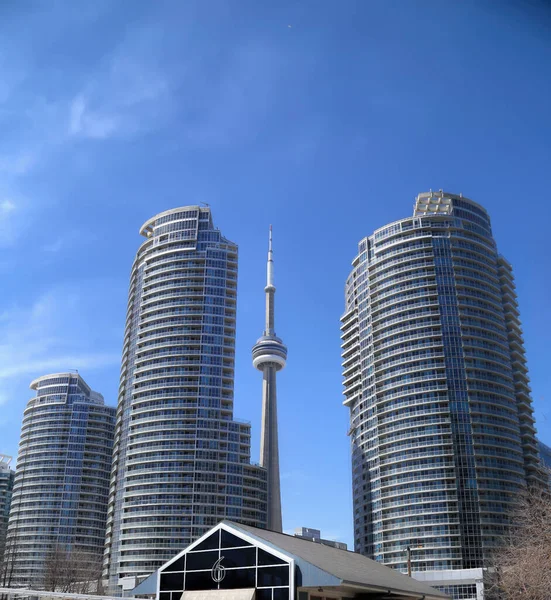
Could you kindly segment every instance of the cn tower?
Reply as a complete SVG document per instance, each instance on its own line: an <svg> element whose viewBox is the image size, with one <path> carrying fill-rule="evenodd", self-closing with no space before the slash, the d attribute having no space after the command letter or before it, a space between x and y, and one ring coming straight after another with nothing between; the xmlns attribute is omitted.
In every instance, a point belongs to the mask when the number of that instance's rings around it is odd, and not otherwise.
<svg viewBox="0 0 551 600"><path fill-rule="evenodd" d="M252 349L253 366L263 372L262 411L261 444L260 451L260 464L267 469L267 495L268 499L267 514L267 528L277 532L282 532L282 520L279 463L277 408L276 383L276 373L286 365L287 349L281 339L276 336L274 326L274 311L275 289L273 277L272 227L270 225L267 270L267 284L265 288L266 300L266 322L264 332Z"/></svg>

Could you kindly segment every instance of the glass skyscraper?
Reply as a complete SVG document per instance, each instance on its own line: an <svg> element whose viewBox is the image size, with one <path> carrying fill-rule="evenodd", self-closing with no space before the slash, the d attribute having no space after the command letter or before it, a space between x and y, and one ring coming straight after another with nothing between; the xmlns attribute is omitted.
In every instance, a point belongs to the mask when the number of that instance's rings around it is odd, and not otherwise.
<svg viewBox="0 0 551 600"><path fill-rule="evenodd" d="M6 547L10 549L10 585L40 588L44 583L44 567L48 554L58 548L69 552L74 550L101 565L106 522L106 511L116 408L105 406L102 395L91 390L79 374L73 373L59 373L41 377L31 382L31 389L37 393L28 403L24 413L8 528Z"/></svg>
<svg viewBox="0 0 551 600"><path fill-rule="evenodd" d="M11 501L14 477L14 472L10 467L12 457L0 454L0 564L2 564L9 513ZM2 582L0 579L0 586Z"/></svg>
<svg viewBox="0 0 551 600"><path fill-rule="evenodd" d="M345 405L349 407L352 456L355 550L386 564L406 572L409 555L413 572L481 568L488 552L508 529L507 513L519 492L530 482L542 480L514 280L510 264L498 253L486 209L471 200L441 191L418 194L412 216L383 227L361 241L345 289L345 312L341 319ZM446 590L460 597L468 597L469 589Z"/></svg>
<svg viewBox="0 0 551 600"><path fill-rule="evenodd" d="M104 576L108 579L111 594L132 587L136 580L151 573L222 519L226 518L259 527L266 527L266 469L250 464L250 424L233 419L233 399L238 250L236 244L228 240L214 227L209 207L189 206L166 211L148 220L139 231L146 239L139 249L132 268L122 362L106 539Z"/></svg>

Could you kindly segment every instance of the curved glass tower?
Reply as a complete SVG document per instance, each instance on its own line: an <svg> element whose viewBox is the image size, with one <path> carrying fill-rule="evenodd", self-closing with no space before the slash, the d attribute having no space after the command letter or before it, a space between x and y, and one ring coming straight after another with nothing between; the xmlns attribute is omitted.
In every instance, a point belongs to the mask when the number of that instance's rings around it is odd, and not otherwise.
<svg viewBox="0 0 551 600"><path fill-rule="evenodd" d="M441 192L418 195L413 216L385 226L361 241L345 291L345 312L341 319L345 405L349 407L352 454L355 550L406 572L409 553L414 571L481 568L488 551L505 532L508 524L506 513L529 480L541 480L524 349L511 265L497 252L487 211L472 200Z"/></svg>
<svg viewBox="0 0 551 600"><path fill-rule="evenodd" d="M49 553L58 548L68 551L77 551L91 562L101 564L105 531L107 502L115 417L115 408L104 405L103 397L89 388L80 375L73 373L59 373L41 377L31 382L31 389L36 391L36 397L29 401L24 412L6 543L6 552L10 551L10 586L27 586L38 589L43 585L45 562Z"/></svg>
<svg viewBox="0 0 551 600"><path fill-rule="evenodd" d="M139 231L146 239L139 249L132 268L122 362L109 503L104 566L111 594L120 592L121 586L131 588L138 578L148 575L223 518L262 527L266 525L266 470L250 464L250 424L233 419L234 358L237 288L237 246L214 228L209 207L189 206L166 211L148 220Z"/></svg>

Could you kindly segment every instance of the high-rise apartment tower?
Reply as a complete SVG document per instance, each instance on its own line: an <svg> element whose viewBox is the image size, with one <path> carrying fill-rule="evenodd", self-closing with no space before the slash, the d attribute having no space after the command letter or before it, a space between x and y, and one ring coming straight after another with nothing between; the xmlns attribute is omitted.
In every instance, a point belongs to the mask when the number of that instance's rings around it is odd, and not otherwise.
<svg viewBox="0 0 551 600"><path fill-rule="evenodd" d="M0 454L0 564L2 563L9 513L11 501L14 477L14 472L10 467L12 457Z"/></svg>
<svg viewBox="0 0 551 600"><path fill-rule="evenodd" d="M509 523L507 514L519 492L531 481L542 481L515 286L510 264L498 253L486 209L469 199L442 192L418 194L412 216L383 227L361 241L345 289L345 312L341 319L345 405L350 408L355 550L405 572L410 554L413 571L427 571L481 568L490 548L505 534ZM470 592L458 589L453 594Z"/></svg>
<svg viewBox="0 0 551 600"><path fill-rule="evenodd" d="M8 528L6 547L7 560L13 563L10 568L10 586L28 586L36 589L44 586L45 564L49 555L59 549L65 552L77 551L88 564L95 562L101 567L105 532L107 503L115 418L115 408L105 406L103 397L91 389L77 373L58 373L41 377L31 382L31 389L37 393L28 403L24 413Z"/></svg>
<svg viewBox="0 0 551 600"><path fill-rule="evenodd" d="M270 226L267 268L267 283L265 288L266 300L266 314L265 329L262 337L257 342L252 350L253 360L253 366L263 372L262 417L261 442L261 465L267 469L268 477L268 507L267 528L278 532L282 532L282 520L279 463L278 430L276 384L276 373L286 365L287 349L280 338L275 335L275 289L273 272L272 230Z"/></svg>
<svg viewBox="0 0 551 600"><path fill-rule="evenodd" d="M113 594L156 569L224 518L260 527L266 527L266 470L250 464L250 424L233 419L233 401L238 247L214 228L209 207L187 206L166 211L153 217L139 231L146 239L140 247L132 267L122 361L105 550L104 575Z"/></svg>

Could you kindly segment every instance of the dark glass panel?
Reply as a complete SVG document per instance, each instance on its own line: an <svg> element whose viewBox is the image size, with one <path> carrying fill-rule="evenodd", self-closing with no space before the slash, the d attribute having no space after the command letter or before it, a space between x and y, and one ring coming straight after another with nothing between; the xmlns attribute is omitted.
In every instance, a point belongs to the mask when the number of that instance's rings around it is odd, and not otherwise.
<svg viewBox="0 0 551 600"><path fill-rule="evenodd" d="M289 566L284 566L280 567L258 567L258 587L277 586L282 586L289 585Z"/></svg>
<svg viewBox="0 0 551 600"><path fill-rule="evenodd" d="M256 589L255 596L255 600L272 600L272 588L268 588L270 589ZM306 592L306 599L304 600L308 600L308 596Z"/></svg>
<svg viewBox="0 0 551 600"><path fill-rule="evenodd" d="M221 545L223 548L236 547L251 546L251 543L236 536L224 530L221 530Z"/></svg>
<svg viewBox="0 0 551 600"><path fill-rule="evenodd" d="M163 592L165 593L160 593L160 600L171 600L171 596L170 592Z"/></svg>
<svg viewBox="0 0 551 600"><path fill-rule="evenodd" d="M183 571L184 569L184 561L185 557L183 555L182 557L175 561L163 570L163 572Z"/></svg>
<svg viewBox="0 0 551 600"><path fill-rule="evenodd" d="M224 579L220 583L220 589L255 588L255 568L246 568L244 569L226 570Z"/></svg>
<svg viewBox="0 0 551 600"><path fill-rule="evenodd" d="M289 600L289 588L274 588L273 591L273 600Z"/></svg>
<svg viewBox="0 0 551 600"><path fill-rule="evenodd" d="M207 551L195 553L188 553L186 563L186 571L190 571L207 569L211 569L214 563L218 560L219 556L218 550L211 551Z"/></svg>
<svg viewBox="0 0 551 600"><path fill-rule="evenodd" d="M188 572L186 573L185 582L185 590L204 590L217 589L217 584L212 580L210 569L209 571L197 572L192 573Z"/></svg>
<svg viewBox="0 0 551 600"><path fill-rule="evenodd" d="M202 550L215 549L219 548L219 531L217 531L204 540L198 545L193 548L192 551L198 551Z"/></svg>
<svg viewBox="0 0 551 600"><path fill-rule="evenodd" d="M221 563L223 567L239 567L256 566L256 547L247 547L249 548L231 549L233 550L225 549L221 549L222 556L224 557Z"/></svg>
<svg viewBox="0 0 551 600"><path fill-rule="evenodd" d="M164 572L160 574L160 591L173 590L183 590L184 573L168 573Z"/></svg>
<svg viewBox="0 0 551 600"><path fill-rule="evenodd" d="M258 551L258 565L267 565L286 564L286 562L267 552L259 548Z"/></svg>

